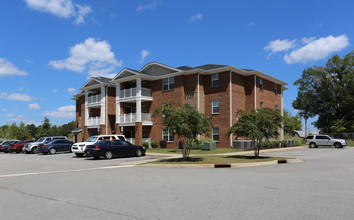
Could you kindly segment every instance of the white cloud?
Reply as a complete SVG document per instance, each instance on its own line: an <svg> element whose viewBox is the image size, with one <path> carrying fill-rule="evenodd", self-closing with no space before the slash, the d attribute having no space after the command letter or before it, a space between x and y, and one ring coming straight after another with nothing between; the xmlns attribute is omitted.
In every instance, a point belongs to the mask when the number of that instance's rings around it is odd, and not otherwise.
<svg viewBox="0 0 354 220"><path fill-rule="evenodd" d="M315 39L315 37L313 37L307 38L305 37L301 39L302 43L305 44L309 43Z"/></svg>
<svg viewBox="0 0 354 220"><path fill-rule="evenodd" d="M349 38L345 35L341 35L337 37L330 36L321 38L316 40L313 40L304 46L298 49L292 51L291 53L284 56L284 61L289 64L296 63L305 63L311 61L315 61L326 58L328 56L332 53L340 51L345 48L349 46Z"/></svg>
<svg viewBox="0 0 354 220"><path fill-rule="evenodd" d="M7 109L4 108L0 108L0 111L7 112Z"/></svg>
<svg viewBox="0 0 354 220"><path fill-rule="evenodd" d="M47 111L43 113L42 114L42 115L55 118L75 118L76 107L74 105L70 105L68 106L63 106L54 111Z"/></svg>
<svg viewBox="0 0 354 220"><path fill-rule="evenodd" d="M0 99L3 99L11 101L28 101L26 102L33 100L31 99L36 99L26 94L16 93L12 93L10 94L6 92L1 92L0 95Z"/></svg>
<svg viewBox="0 0 354 220"><path fill-rule="evenodd" d="M28 116L18 115L17 114L17 118L24 119L28 118L26 117Z"/></svg>
<svg viewBox="0 0 354 220"><path fill-rule="evenodd" d="M113 74L108 73L118 67L122 66L122 61L118 61L115 57L114 53L111 51L111 47L109 43L105 41L97 41L93 38L88 38L82 43L77 44L70 48L70 57L64 60L53 60L48 63L48 65L55 69L67 69L72 71L81 73L87 71L90 76L96 76L97 74L101 74L104 76L111 75Z"/></svg>
<svg viewBox="0 0 354 220"><path fill-rule="evenodd" d="M12 113L8 113L4 115L7 117L13 117L15 115Z"/></svg>
<svg viewBox="0 0 354 220"><path fill-rule="evenodd" d="M21 122L25 123L25 125L31 124L35 124L37 126L41 125L42 123L37 122L31 119L27 119L29 118L26 116L19 115L15 118L8 119L8 121L13 122Z"/></svg>
<svg viewBox="0 0 354 220"><path fill-rule="evenodd" d="M76 4L71 0L25 0L29 8L42 12L49 13L56 16L63 18L70 18L74 17L75 19L75 23L78 24L85 23L84 17L92 11L90 6L84 5Z"/></svg>
<svg viewBox="0 0 354 220"><path fill-rule="evenodd" d="M141 58L140 56L140 63L143 63L144 62L146 57L151 54L149 51L144 49L144 51L143 49L140 53Z"/></svg>
<svg viewBox="0 0 354 220"><path fill-rule="evenodd" d="M200 21L203 19L203 15L200 13L198 13L190 17L189 22L193 22Z"/></svg>
<svg viewBox="0 0 354 220"><path fill-rule="evenodd" d="M267 59L274 53L276 53L282 51L286 51L290 49L295 47L296 45L296 39L291 41L287 39L283 40L277 39L278 40L270 41L266 47L264 47L264 50L268 51L272 51L271 52L267 57Z"/></svg>
<svg viewBox="0 0 354 220"><path fill-rule="evenodd" d="M1 58L0 56L0 77L8 75L9 76L18 75L22 76L26 76L29 74L25 71L19 70L18 68L9 61L4 58Z"/></svg>
<svg viewBox="0 0 354 220"><path fill-rule="evenodd" d="M26 90L22 87L21 87L17 90L21 91L25 91Z"/></svg>
<svg viewBox="0 0 354 220"><path fill-rule="evenodd" d="M29 59L28 59L23 60L27 63L33 63L33 61Z"/></svg>
<svg viewBox="0 0 354 220"><path fill-rule="evenodd" d="M57 89L53 89L52 91L53 93L57 93L59 91Z"/></svg>
<svg viewBox="0 0 354 220"><path fill-rule="evenodd" d="M74 94L76 91L76 89L74 88L68 88L67 90L70 94Z"/></svg>
<svg viewBox="0 0 354 220"><path fill-rule="evenodd" d="M139 12L147 9L154 9L158 7L158 5L160 5L163 3L160 1L154 1L150 2L146 4L142 5L143 4L139 4L136 10L137 11Z"/></svg>
<svg viewBox="0 0 354 220"><path fill-rule="evenodd" d="M28 109L30 110L34 110L42 108L38 105L40 104L34 103L32 103L28 105Z"/></svg>

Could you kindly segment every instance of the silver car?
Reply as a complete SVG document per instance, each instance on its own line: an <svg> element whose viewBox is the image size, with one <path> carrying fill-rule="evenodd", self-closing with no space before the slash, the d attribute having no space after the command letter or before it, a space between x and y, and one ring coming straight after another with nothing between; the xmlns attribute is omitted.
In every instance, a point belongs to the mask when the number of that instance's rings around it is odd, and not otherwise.
<svg viewBox="0 0 354 220"><path fill-rule="evenodd" d="M308 144L310 148L316 148L319 146L333 146L336 148L341 148L347 145L347 141L343 139L337 139L333 138L328 135L309 135L306 139L306 144Z"/></svg>

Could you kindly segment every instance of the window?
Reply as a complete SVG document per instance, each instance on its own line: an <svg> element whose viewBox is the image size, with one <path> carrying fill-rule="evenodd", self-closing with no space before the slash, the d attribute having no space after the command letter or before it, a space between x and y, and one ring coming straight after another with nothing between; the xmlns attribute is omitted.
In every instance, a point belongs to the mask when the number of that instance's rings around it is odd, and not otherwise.
<svg viewBox="0 0 354 220"><path fill-rule="evenodd" d="M263 79L260 78L259 80L260 90L263 90Z"/></svg>
<svg viewBox="0 0 354 220"><path fill-rule="evenodd" d="M263 109L263 102L260 102L260 108Z"/></svg>
<svg viewBox="0 0 354 220"><path fill-rule="evenodd" d="M162 81L163 91L173 90L174 88L174 77L170 77L168 78L164 78Z"/></svg>
<svg viewBox="0 0 354 220"><path fill-rule="evenodd" d="M217 74L213 74L212 77L212 87L217 87L219 84L219 73L215 73Z"/></svg>
<svg viewBox="0 0 354 220"><path fill-rule="evenodd" d="M219 127L214 127L213 130L213 134L212 135L213 141L214 141L218 142L219 140Z"/></svg>
<svg viewBox="0 0 354 220"><path fill-rule="evenodd" d="M212 114L218 114L219 112L219 100L217 99L213 100L212 101Z"/></svg>
<svg viewBox="0 0 354 220"><path fill-rule="evenodd" d="M167 141L168 142L172 142L174 141L174 137L172 133L170 133L169 129L163 129L163 139Z"/></svg>
<svg viewBox="0 0 354 220"><path fill-rule="evenodd" d="M275 109L278 109L278 105L275 105Z"/></svg>
<svg viewBox="0 0 354 220"><path fill-rule="evenodd" d="M141 111L143 113L148 113L147 106L148 105L142 105L141 108L142 106Z"/></svg>
<svg viewBox="0 0 354 220"><path fill-rule="evenodd" d="M142 132L142 138L148 138L148 134L146 129L143 129Z"/></svg>
<svg viewBox="0 0 354 220"><path fill-rule="evenodd" d="M276 95L278 93L278 89L277 84L274 84L274 91Z"/></svg>

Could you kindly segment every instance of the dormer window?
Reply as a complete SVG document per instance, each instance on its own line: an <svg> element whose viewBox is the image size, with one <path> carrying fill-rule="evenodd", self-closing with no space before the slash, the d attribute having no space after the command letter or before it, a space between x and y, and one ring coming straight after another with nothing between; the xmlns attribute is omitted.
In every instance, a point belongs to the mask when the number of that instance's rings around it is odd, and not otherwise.
<svg viewBox="0 0 354 220"><path fill-rule="evenodd" d="M217 87L219 84L219 73L216 73L212 75L212 87Z"/></svg>
<svg viewBox="0 0 354 220"><path fill-rule="evenodd" d="M162 87L163 91L173 90L174 88L174 77L170 77L168 78L164 78L162 81Z"/></svg>

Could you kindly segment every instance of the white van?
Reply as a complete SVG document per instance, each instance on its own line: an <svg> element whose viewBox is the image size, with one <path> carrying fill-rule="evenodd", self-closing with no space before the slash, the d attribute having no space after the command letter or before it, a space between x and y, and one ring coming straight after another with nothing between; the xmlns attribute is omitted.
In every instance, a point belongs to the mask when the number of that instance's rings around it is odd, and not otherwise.
<svg viewBox="0 0 354 220"><path fill-rule="evenodd" d="M122 140L126 140L124 136L125 135L95 135L97 136L92 136L87 139L86 142L82 142L76 143L72 145L72 152L76 154L77 157L82 157L86 148L87 145L91 145L99 141L109 140L112 138L113 140L118 139Z"/></svg>

